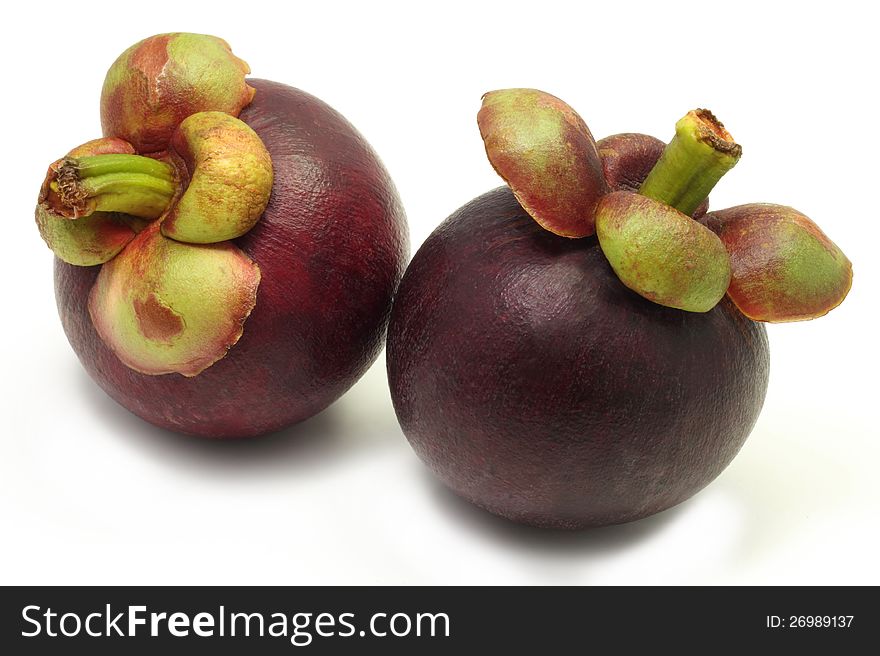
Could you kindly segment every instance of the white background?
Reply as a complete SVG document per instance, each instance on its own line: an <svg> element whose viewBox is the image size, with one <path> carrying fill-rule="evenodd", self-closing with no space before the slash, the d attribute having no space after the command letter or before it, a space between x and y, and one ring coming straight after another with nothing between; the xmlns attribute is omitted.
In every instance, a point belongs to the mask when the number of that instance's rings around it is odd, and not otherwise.
<svg viewBox="0 0 880 656"><path fill-rule="evenodd" d="M0 485L0 583L253 584L358 583L496 584L635 583L879 583L877 375L878 236L877 17L865 2L804 3L604 2L401 3L159 2L147 3L9 3L4 8L2 39L3 206ZM577 533L553 533L515 526L470 507L439 487L413 453L398 428L388 395L383 358L343 399L319 416L282 434L244 443L214 443L173 435L147 425L111 401L84 373L62 334L53 299L50 253L39 238L31 213L46 165L72 146L99 135L98 102L104 72L120 51L145 36L166 31L194 31L222 35L257 75L298 86L324 99L348 117L378 150L397 184L410 218L413 252L445 215L499 182L485 158L475 119L483 91L513 86L539 87L564 98L582 114L597 137L621 131L646 131L668 140L676 120L688 109L705 106L714 110L744 147L744 159L711 196L715 208L759 200L793 205L815 219L855 262L855 285L845 304L820 321L771 327L772 373L765 409L753 434L733 464L709 488L677 508L634 524Z"/></svg>

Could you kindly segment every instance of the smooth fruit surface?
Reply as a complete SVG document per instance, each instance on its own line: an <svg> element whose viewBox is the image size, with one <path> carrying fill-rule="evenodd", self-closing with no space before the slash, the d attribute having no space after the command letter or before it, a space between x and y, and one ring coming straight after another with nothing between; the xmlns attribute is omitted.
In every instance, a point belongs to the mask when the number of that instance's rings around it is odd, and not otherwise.
<svg viewBox="0 0 880 656"><path fill-rule="evenodd" d="M248 79L257 91L253 101L239 116L260 136L271 156L275 177L268 208L253 229L233 242L259 267L261 278L255 307L246 321L243 335L227 355L192 379L176 374L153 376L136 372L121 362L97 335L88 312L88 297L100 268L70 266L56 259L56 299L67 336L87 371L111 397L146 420L172 430L213 437L244 437L268 432L307 418L330 404L352 385L374 360L382 346L391 298L406 261L407 243L405 216L391 180L372 148L340 114L309 94L280 84Z"/></svg>
<svg viewBox="0 0 880 656"><path fill-rule="evenodd" d="M405 275L395 301L388 336L388 372L394 406L406 436L419 456L456 493L489 511L520 522L548 527L571 528L626 522L656 513L683 501L712 481L738 452L757 419L766 391L769 363L765 328L741 315L726 298L710 312L696 314L659 306L624 287L612 270L594 238L571 241L543 230L520 206L508 188L498 188L470 202L442 223L416 254Z"/></svg>

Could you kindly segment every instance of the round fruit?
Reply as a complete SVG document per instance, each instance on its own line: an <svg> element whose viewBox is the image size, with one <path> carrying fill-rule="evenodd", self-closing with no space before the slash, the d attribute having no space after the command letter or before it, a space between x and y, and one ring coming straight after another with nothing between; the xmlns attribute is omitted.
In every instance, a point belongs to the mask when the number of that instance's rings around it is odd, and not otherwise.
<svg viewBox="0 0 880 656"><path fill-rule="evenodd" d="M747 319L726 299L706 313L692 313L657 305L622 285L593 237L575 241L552 234L532 220L507 187L496 189L467 204L443 222L418 251L405 274L394 304L388 335L388 373L394 405L404 433L422 460L456 493L491 512L521 522L545 527L574 528L626 522L657 513L688 498L714 479L735 456L758 418L768 382L769 352L764 326Z"/></svg>
<svg viewBox="0 0 880 656"><path fill-rule="evenodd" d="M343 394L373 362L382 347L393 293L401 277L408 253L405 215L391 179L371 147L342 116L320 100L300 90L265 80L243 80L248 66L230 54L227 44L213 37L175 34L151 37L125 52L107 74L101 112L107 137L81 146L51 166L36 214L41 233L58 256L55 263L56 298L66 335L87 372L110 396L137 415L163 428L206 437L248 437L276 430L314 415ZM156 96L140 97L140 77L161 74ZM217 81L210 94L191 91L211 78Z"/></svg>

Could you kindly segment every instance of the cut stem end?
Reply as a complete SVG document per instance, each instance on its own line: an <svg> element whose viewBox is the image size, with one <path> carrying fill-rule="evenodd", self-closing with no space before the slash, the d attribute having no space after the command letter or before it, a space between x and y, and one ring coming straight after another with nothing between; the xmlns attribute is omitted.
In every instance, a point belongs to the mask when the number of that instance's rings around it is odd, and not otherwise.
<svg viewBox="0 0 880 656"><path fill-rule="evenodd" d="M177 183L173 167L168 164L151 158L127 154L106 154L77 158L66 157L51 166L47 183L47 201L51 208L61 216L72 219L88 216L97 211L119 212L147 219L155 219L162 215L177 193Z"/></svg>
<svg viewBox="0 0 880 656"><path fill-rule="evenodd" d="M640 188L639 193L664 203L690 216L707 197L717 183L740 159L743 150L721 123L708 109L697 109L689 112L676 124L676 134Z"/></svg>

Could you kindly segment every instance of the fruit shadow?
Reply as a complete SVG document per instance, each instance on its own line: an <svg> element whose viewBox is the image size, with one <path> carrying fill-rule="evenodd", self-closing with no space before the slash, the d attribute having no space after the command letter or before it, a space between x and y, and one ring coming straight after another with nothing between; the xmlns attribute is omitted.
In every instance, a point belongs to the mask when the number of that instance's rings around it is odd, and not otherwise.
<svg viewBox="0 0 880 656"><path fill-rule="evenodd" d="M127 440L137 449L169 466L202 472L206 474L238 475L259 472L261 477L275 472L286 477L293 470L314 470L325 464L394 443L395 433L382 424L369 431L353 430L351 424L359 418L350 416L357 404L341 399L313 417L285 429L258 437L243 439L209 439L181 434L155 426L137 417L111 398L81 370L77 374L81 399L108 427L111 432Z"/></svg>
<svg viewBox="0 0 880 656"><path fill-rule="evenodd" d="M538 528L513 522L483 510L458 496L426 472L425 476L439 510L451 519L501 548L512 547L529 555L556 556L564 559L581 558L585 555L600 556L618 555L624 550L654 539L687 513L688 501L649 517L629 523L576 530Z"/></svg>
<svg viewBox="0 0 880 656"><path fill-rule="evenodd" d="M844 451L836 458L809 446L809 440L803 440L802 436L768 422L768 426L759 426L753 433L736 463L718 482L719 489L740 502L746 522L740 538L737 560L744 563L760 563L769 554L781 552L797 553L798 545L816 520L845 512L849 501L859 494L856 483L858 476ZM816 419L815 428L820 434L833 435L835 430L833 421L823 428L821 419Z"/></svg>

